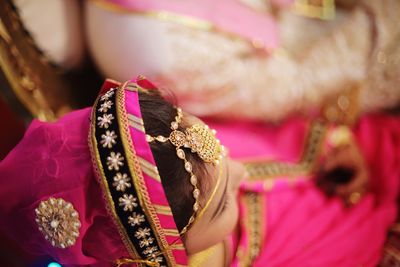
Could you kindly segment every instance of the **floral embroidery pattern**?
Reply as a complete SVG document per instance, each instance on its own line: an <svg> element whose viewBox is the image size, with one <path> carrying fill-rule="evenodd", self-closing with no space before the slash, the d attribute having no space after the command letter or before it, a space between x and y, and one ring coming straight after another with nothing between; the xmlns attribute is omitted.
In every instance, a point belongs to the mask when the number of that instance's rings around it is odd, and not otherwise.
<svg viewBox="0 0 400 267"><path fill-rule="evenodd" d="M110 170L114 170L118 171L120 167L121 166L125 165L123 163L124 157L121 156L121 153L117 152L118 153L112 152L111 151L110 156L107 157L107 161L108 169Z"/></svg>
<svg viewBox="0 0 400 267"><path fill-rule="evenodd" d="M126 188L127 188L131 187L131 183L128 181L130 181L130 177L126 176L128 175L126 174L117 173L115 177L114 175L114 181L113 186L117 188L115 190L124 192Z"/></svg>
<svg viewBox="0 0 400 267"><path fill-rule="evenodd" d="M115 89L113 89L115 88L111 89L107 92L101 97L101 100L104 101L108 100L111 96L113 96Z"/></svg>
<svg viewBox="0 0 400 267"><path fill-rule="evenodd" d="M95 136L97 143L97 147L102 164L107 165L103 167L106 181L108 184L108 190L113 193L113 204L118 212L127 212L126 216L122 222L128 227L132 227L134 231L133 236L128 237L137 248L140 254L149 261L158 263L158 266L166 266L162 263L165 262L164 256L160 253L156 237L149 226L142 208L139 203L132 180L123 145L121 150L121 141L120 130L115 119L117 115L116 111L118 102L115 102L118 97L116 88L112 88L99 98L97 106L94 109L93 121L97 124L96 130L99 134Z"/></svg>
<svg viewBox="0 0 400 267"><path fill-rule="evenodd" d="M107 129L106 133L101 135L102 140L99 142L104 146L102 147L112 148L112 146L116 144L117 135L116 135L114 131L108 131Z"/></svg>
<svg viewBox="0 0 400 267"><path fill-rule="evenodd" d="M156 252L158 252L158 248L154 246L150 247L148 247L144 250L144 254L146 254L151 257L154 258L156 257Z"/></svg>
<svg viewBox="0 0 400 267"><path fill-rule="evenodd" d="M98 122L98 126L101 128L103 128L108 129L114 118L115 117L111 114L103 114L103 116L97 118Z"/></svg>
<svg viewBox="0 0 400 267"><path fill-rule="evenodd" d="M106 101L100 105L100 108L98 110L101 112L106 112L110 109L113 104L112 102L108 100L109 101Z"/></svg>
<svg viewBox="0 0 400 267"><path fill-rule="evenodd" d="M81 225L78 212L74 208L72 204L60 198L52 198L52 197L44 201L41 201L39 205L35 210L36 216L36 221L39 227L39 229L43 234L46 240L47 240L55 247L62 248L64 249L74 245L79 235L79 229Z"/></svg>
<svg viewBox="0 0 400 267"><path fill-rule="evenodd" d="M140 241L139 244L141 248L143 247L147 247L151 245L154 241L154 239L150 237L151 238L147 238L146 240L146 238Z"/></svg>
<svg viewBox="0 0 400 267"><path fill-rule="evenodd" d="M135 237L139 239L146 238L148 236L150 236L150 229L146 227L147 228L139 228L137 232L136 230Z"/></svg>
<svg viewBox="0 0 400 267"><path fill-rule="evenodd" d="M150 260L150 261L159 263L163 261L162 257L156 256L154 255Z"/></svg>
<svg viewBox="0 0 400 267"><path fill-rule="evenodd" d="M137 198L132 195L130 195L124 194L122 198L121 196L119 199L119 205L123 207L124 211L132 211L134 207L136 207L138 206L137 202Z"/></svg>
<svg viewBox="0 0 400 267"><path fill-rule="evenodd" d="M138 214L134 212L135 213L131 214L133 215L128 217L128 223L132 226L136 226L136 225L138 226L143 222L145 221L144 216L145 215L139 214Z"/></svg>

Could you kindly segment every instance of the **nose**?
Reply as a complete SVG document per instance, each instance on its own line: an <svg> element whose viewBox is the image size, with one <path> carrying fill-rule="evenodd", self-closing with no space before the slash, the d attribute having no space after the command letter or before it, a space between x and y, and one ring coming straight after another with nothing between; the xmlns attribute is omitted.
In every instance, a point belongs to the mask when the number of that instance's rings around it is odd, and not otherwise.
<svg viewBox="0 0 400 267"><path fill-rule="evenodd" d="M229 158L228 164L229 174L231 181L232 188L235 189L239 188L241 182L245 177L246 171L244 165L238 161L230 159Z"/></svg>

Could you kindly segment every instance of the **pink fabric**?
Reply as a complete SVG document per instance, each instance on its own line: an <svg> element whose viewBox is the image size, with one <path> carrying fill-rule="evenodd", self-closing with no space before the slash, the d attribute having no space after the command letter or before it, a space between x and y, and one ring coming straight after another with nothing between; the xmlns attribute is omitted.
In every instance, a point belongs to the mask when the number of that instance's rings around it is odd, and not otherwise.
<svg viewBox="0 0 400 267"><path fill-rule="evenodd" d="M263 198L265 217L261 219L265 228L260 256L254 261L254 266L270 267L291 266L342 266L376 266L380 259L388 228L395 220L397 212L397 201L399 192L400 172L400 118L381 115L371 115L362 119L354 129L354 133L369 166L372 191L357 204L351 208L345 208L339 198L327 199L314 184L311 177L297 177L298 182L290 185L284 177L276 179L275 187L268 191L261 187L261 182L252 187L245 181L242 185L242 192L249 191L258 193ZM235 158L248 157L254 150L256 157L266 156L271 159L285 159L290 162L294 162L300 157L308 122L297 120L291 120L279 126L259 126L249 123L242 129L243 124L210 123L217 131L222 143L228 147ZM248 238L245 234L246 224L241 220L242 233L238 238L239 246L247 246ZM246 218L246 206L241 202L241 218ZM238 146L237 140L245 140L245 145ZM237 266L237 257L231 266Z"/></svg>
<svg viewBox="0 0 400 267"><path fill-rule="evenodd" d="M90 107L69 114L54 123L46 123L35 121L31 124L23 139L0 164L0 177L1 181L0 194L0 213L2 217L0 221L0 227L2 231L20 244L28 252L33 254L50 255L64 266L74 265L107 266L112 266L110 261L123 256L128 256L114 224L106 211L100 186L97 181L93 172L87 138L90 121ZM50 197L60 197L72 204L79 214L81 223L80 234L75 245L66 250L52 247L39 230L35 220L35 209L41 201Z"/></svg>
<svg viewBox="0 0 400 267"><path fill-rule="evenodd" d="M125 248L115 225L106 209L106 205L103 199L103 193L94 173L88 145L88 132L90 125L91 108L86 108L69 114L54 123L46 123L35 121L31 124L23 139L6 158L0 165L0 178L3 186L0 187L0 213L3 218L0 222L0 229L12 239L16 240L28 253L43 255L50 255L64 266L88 265L93 266L114 266L117 259L130 256ZM81 223L80 234L75 244L67 249L61 249L53 247L38 229L35 219L35 211L41 200L46 200L50 197L61 198L71 203L79 215ZM152 153L143 133L130 126L130 131L136 155L155 165ZM143 173L151 203L169 206L161 183ZM137 93L126 91L126 112L141 117ZM158 215L160 225L164 228L177 230L173 216ZM184 249L171 250L177 263L183 266L187 265L187 257ZM179 237L166 236L169 245L183 244ZM104 83L101 91L103 92L117 85L114 81L109 80ZM138 83L147 88L153 86L148 81L143 80Z"/></svg>
<svg viewBox="0 0 400 267"><path fill-rule="evenodd" d="M184 0L186 1L174 0L163 1L157 0L108 0L106 1L129 10L140 11L164 11L186 16L192 17L210 22L218 28L231 33L236 34L251 41L255 40L263 43L266 49L272 49L277 47L278 43L278 35L276 21L268 14L255 11L236 0ZM287 5L287 0L283 0L276 1L278 5Z"/></svg>

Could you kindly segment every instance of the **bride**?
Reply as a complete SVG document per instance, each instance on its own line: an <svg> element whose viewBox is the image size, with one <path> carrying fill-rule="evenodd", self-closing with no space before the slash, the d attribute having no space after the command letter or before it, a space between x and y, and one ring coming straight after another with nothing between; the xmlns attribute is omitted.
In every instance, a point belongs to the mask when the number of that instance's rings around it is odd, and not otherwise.
<svg viewBox="0 0 400 267"><path fill-rule="evenodd" d="M122 84L107 80L93 107L69 113L55 123L33 122L22 141L0 164L0 176L3 181L0 190L1 229L32 254L50 255L64 266L223 266L376 266L380 258L387 230L396 218L400 170L398 140L400 125L398 118L380 115L365 117L352 129L308 122L303 120L292 120L282 126L269 126L262 129L263 137L260 141L250 124L237 124L233 132L214 132L200 120L165 101L153 84L142 78ZM253 149L252 154L262 153L269 156L269 165L264 166L275 179L245 173L243 166L226 155L228 150L221 145L216 136L229 147L231 156L244 155L247 149ZM242 151L231 144L240 142ZM246 139L237 139L243 132Z"/></svg>

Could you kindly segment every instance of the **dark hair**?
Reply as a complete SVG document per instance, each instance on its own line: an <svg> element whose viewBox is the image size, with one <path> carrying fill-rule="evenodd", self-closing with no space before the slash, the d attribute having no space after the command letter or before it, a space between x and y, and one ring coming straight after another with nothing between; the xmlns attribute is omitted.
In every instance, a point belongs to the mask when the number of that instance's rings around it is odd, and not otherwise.
<svg viewBox="0 0 400 267"><path fill-rule="evenodd" d="M186 226L193 212L194 199L193 196L193 187L190 183L190 178L189 173L185 170L183 160L179 159L176 154L176 147L169 142L162 143L158 142L151 142L150 147L159 171L162 183L173 214L174 219L178 229L180 231ZM165 100L155 89L149 92L139 91L139 101L145 128L147 134L154 136L162 135L167 137L171 132L170 124L174 121L177 114L176 108L170 103ZM197 154L191 153L189 149L185 149L186 158L192 163L193 171L198 178L198 186L201 192L205 192L207 185L206 179L200 179L207 176L207 171L204 163ZM178 130L183 131L189 126L183 117L182 121L179 125Z"/></svg>

